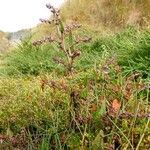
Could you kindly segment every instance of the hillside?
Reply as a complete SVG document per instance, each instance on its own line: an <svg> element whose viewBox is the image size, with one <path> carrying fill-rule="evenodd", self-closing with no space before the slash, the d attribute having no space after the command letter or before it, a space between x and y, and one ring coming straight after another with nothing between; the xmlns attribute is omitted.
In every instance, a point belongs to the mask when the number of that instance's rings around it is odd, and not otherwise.
<svg viewBox="0 0 150 150"><path fill-rule="evenodd" d="M149 11L150 9L149 0L68 0L59 11L49 4L46 5L47 9L53 14L53 21L45 20L35 28L31 29L34 37L22 39L13 50L8 52L0 57L0 150L149 150L150 136L150 44ZM27 34L23 31L10 34L9 39L14 40L20 39L20 35ZM1 35L2 39L6 35L2 31Z"/></svg>
<svg viewBox="0 0 150 150"><path fill-rule="evenodd" d="M150 0L135 0L137 1L131 0L112 0L114 1L108 0L68 0L62 9L62 16L66 19L71 19L76 20L80 22L89 24L96 26L100 25L108 27L115 27L113 28L120 27L124 27L128 25L145 26L149 26L150 20L150 10L149 12L150 4Z"/></svg>
<svg viewBox="0 0 150 150"><path fill-rule="evenodd" d="M128 26L134 26L140 28L145 27L149 27L150 25L150 10L149 12L150 4L150 0L140 0L136 1L132 0L112 0L114 1L106 0L67 0L61 8L61 15L63 18L64 22L77 21L83 24L83 30L88 30L89 32L93 32L95 36L98 35L103 35L110 34L116 32L117 32ZM36 39L39 37L44 37L42 36L47 35L53 30L49 28L49 25L42 24L38 23L40 24L37 27L33 29L34 37Z"/></svg>
<svg viewBox="0 0 150 150"><path fill-rule="evenodd" d="M20 30L15 32L7 32L7 33L0 31L0 53L5 53L11 48L13 48L13 46L20 42L25 38L30 36L31 34L31 30L29 29L22 29L24 30Z"/></svg>

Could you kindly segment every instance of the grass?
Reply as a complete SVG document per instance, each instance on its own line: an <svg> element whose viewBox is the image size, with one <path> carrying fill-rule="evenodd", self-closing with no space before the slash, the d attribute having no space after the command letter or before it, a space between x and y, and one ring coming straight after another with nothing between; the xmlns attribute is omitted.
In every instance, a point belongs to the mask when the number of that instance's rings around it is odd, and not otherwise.
<svg viewBox="0 0 150 150"><path fill-rule="evenodd" d="M105 0L100 1L94 0L68 0L67 2L62 9L63 13L62 14L65 20L70 19L77 20L80 22L85 23L89 23L95 27L96 24L103 26L105 26L108 28L124 27L127 25L133 25L138 26L136 25L142 26L149 25L149 9L150 5L149 0L145 0L144 2L141 0L130 1L126 1L114 0L115 1Z"/></svg>
<svg viewBox="0 0 150 150"><path fill-rule="evenodd" d="M93 40L93 42L87 45L83 44L79 47L82 53L79 59L75 61L75 66L76 70L71 74L66 75L63 66L57 64L52 61L53 56L58 55L57 48L53 45L48 44L38 47L33 46L30 39L24 41L14 50L2 57L3 61L3 66L1 70L0 89L0 149L8 149L12 150L16 148L21 149L35 150L64 149L91 149L95 150L104 149L126 149L137 150L149 148L149 138L150 104L149 106L150 92L149 88L150 80L150 64L149 57L150 53L149 48L150 42L149 29L147 28L140 30L132 27L128 27L122 31L110 36L102 36ZM64 56L60 52L60 57Z"/></svg>
<svg viewBox="0 0 150 150"><path fill-rule="evenodd" d="M87 29L88 27L88 32L93 30L94 34L94 37L97 36L101 35L106 34L110 35L110 33L118 32L119 29L119 31L124 28L128 26L132 26L141 28L142 27L149 27L150 14L149 12L150 4L149 0L120 0L116 0L112 1L108 0L100 0L102 1L94 0L67 0L61 8L61 15L64 21L67 22L76 21L82 23L82 25ZM38 26L33 29L35 39L40 39L38 38L44 35L48 35L52 30L53 32L53 28L49 29L49 25L41 24L38 25Z"/></svg>
<svg viewBox="0 0 150 150"><path fill-rule="evenodd" d="M150 40L149 17L149 0L130 1L108 0L103 1L89 0L72 0L68 1L62 9L62 17L66 22L70 22L70 20L79 21L84 24L81 32L78 31L74 34L84 35L89 34L93 37L93 41L87 45L83 44L77 47L81 50L81 56L74 62L75 70L72 74L66 74L62 65L54 63L52 58L56 56L63 57L63 53L58 53L58 48L53 44L47 44L37 47L33 46L32 40L38 39L54 30L54 25L49 30L49 25L39 25L37 28L33 29L34 35L30 38L23 41L13 50L0 56L0 150L12 150L16 149L31 150L48 150L52 149L65 150L75 149L88 150L106 150L110 149L139 150L148 150L150 141L150 80ZM115 31L116 27L119 31Z"/></svg>
<svg viewBox="0 0 150 150"><path fill-rule="evenodd" d="M35 77L15 79L13 78L1 79L1 98L0 113L1 115L0 120L1 124L0 127L2 135L6 135L7 138L2 143L5 147L5 142L10 144L11 148L22 146L22 141L25 145L22 147L27 149L27 145L32 149L53 149L53 147L56 149L79 149L86 148L84 149L95 147L106 149L119 140L118 145L122 147L122 148L127 147L131 149L139 145L144 148L148 147L148 138L149 132L148 127L149 119L139 115L145 114L149 112L149 104L148 99L149 95L149 91L145 89L141 91L141 90L145 83L141 78L136 82L130 77L125 77L118 70L114 70L115 66L110 64L111 70L108 77L101 69L101 67L97 68L92 68L85 72L78 72L72 76L62 77L57 77L54 75L47 75ZM121 107L118 112L111 112L112 103L116 99L121 102ZM131 116L124 117L121 113L131 113ZM23 136L23 141L17 139ZM14 140L11 142L12 136Z"/></svg>
<svg viewBox="0 0 150 150"><path fill-rule="evenodd" d="M78 60L76 60L75 66L77 70L88 69L95 65L97 66L101 62L105 61L105 59L109 59L110 57L114 57L117 61L124 69L124 74L129 74L135 72L139 72L143 74L144 78L149 78L150 76L149 71L150 73L150 65L149 61L150 53L149 49L150 47L150 33L149 28L139 30L133 27L129 27L121 32L108 36L102 36L93 40L90 44L83 44L77 48L81 49L82 54ZM29 38L20 44L16 50L9 53L4 57L3 56L5 66L6 66L2 72L1 70L1 74L8 75L36 75L34 76L44 73L48 73L53 71L58 73L64 74L64 70L61 65L54 62L52 58L58 56L63 58L63 54L59 53L58 55L58 49L53 43L52 45L46 44L42 46L38 47L34 47ZM85 34L84 32L79 34Z"/></svg>
<svg viewBox="0 0 150 150"><path fill-rule="evenodd" d="M53 55L57 52L54 53L54 47L49 45L48 46L34 47L31 42L30 39L27 39L20 44L19 44L17 48L4 56L4 62L7 66L2 72L2 74L13 75L19 75L17 76L24 75L29 75L27 74L33 75L37 75L43 72L51 72L52 70L53 69L57 67L50 59L52 59Z"/></svg>

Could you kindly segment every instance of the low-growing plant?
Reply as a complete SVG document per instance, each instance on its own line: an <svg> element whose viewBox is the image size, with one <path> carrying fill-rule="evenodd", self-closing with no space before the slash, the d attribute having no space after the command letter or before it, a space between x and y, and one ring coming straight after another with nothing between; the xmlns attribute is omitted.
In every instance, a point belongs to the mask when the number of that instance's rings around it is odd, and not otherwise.
<svg viewBox="0 0 150 150"><path fill-rule="evenodd" d="M42 19L41 20L42 23L52 24L56 27L56 31L49 36L50 37L45 37L45 39L33 42L33 45L38 46L36 45L40 45L46 42L54 43L58 50L63 53L64 57L64 59L56 56L53 59L56 63L61 64L65 67L68 73L70 73L72 72L74 67L74 63L77 57L79 57L81 53L81 50L77 48L77 44L78 45L81 43L85 43L90 42L91 38L86 36L82 37L82 38L77 35L75 36L74 32L73 31L81 27L81 25L76 22L73 22L69 24L65 25L64 24L60 14L60 10L59 10L48 4L45 6L50 10L53 15L53 17L51 21Z"/></svg>

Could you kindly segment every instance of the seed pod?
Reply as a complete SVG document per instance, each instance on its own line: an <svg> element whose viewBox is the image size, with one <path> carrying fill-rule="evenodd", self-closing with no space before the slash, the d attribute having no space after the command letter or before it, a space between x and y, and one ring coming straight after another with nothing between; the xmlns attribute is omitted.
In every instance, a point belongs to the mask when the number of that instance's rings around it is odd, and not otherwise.
<svg viewBox="0 0 150 150"><path fill-rule="evenodd" d="M38 41L33 42L33 45L36 46L40 45L44 42L42 40L38 40Z"/></svg>
<svg viewBox="0 0 150 150"><path fill-rule="evenodd" d="M81 51L79 50L75 51L74 51L71 57L73 59L80 56L81 55Z"/></svg>
<svg viewBox="0 0 150 150"><path fill-rule="evenodd" d="M52 9L54 7L52 5L48 4L46 4L46 6L48 9Z"/></svg>
<svg viewBox="0 0 150 150"><path fill-rule="evenodd" d="M39 20L43 23L51 24L53 21L54 20L50 21L50 20L41 19Z"/></svg>
<svg viewBox="0 0 150 150"><path fill-rule="evenodd" d="M59 64L61 64L65 66L66 66L65 63L61 58L56 57L52 59L54 60L53 61Z"/></svg>

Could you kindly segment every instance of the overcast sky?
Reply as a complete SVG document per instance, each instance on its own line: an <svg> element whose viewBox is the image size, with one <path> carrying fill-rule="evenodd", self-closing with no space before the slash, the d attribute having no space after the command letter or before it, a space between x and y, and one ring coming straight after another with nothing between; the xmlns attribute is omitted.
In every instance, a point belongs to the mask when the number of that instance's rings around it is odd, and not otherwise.
<svg viewBox="0 0 150 150"><path fill-rule="evenodd" d="M50 14L48 10L45 6L46 3L49 3L56 7L58 7L65 1L63 0L1 0L0 3L0 30L7 32L11 32L26 28L30 28L37 25L40 21L38 20L41 18L47 18L51 15Z"/></svg>

